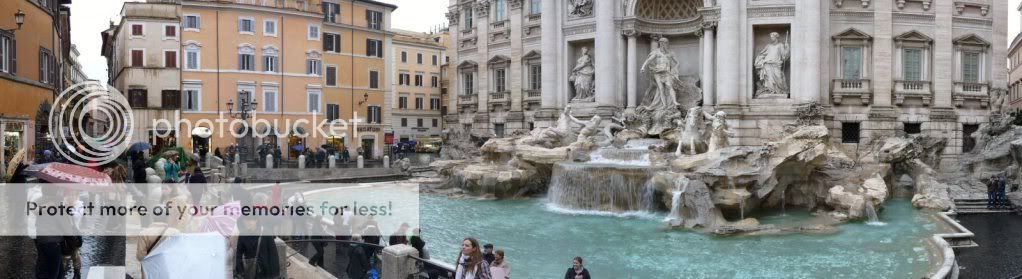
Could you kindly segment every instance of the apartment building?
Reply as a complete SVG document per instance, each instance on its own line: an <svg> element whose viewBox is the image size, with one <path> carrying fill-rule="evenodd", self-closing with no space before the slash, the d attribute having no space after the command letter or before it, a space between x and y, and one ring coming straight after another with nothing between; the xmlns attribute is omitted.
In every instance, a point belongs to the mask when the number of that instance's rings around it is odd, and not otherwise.
<svg viewBox="0 0 1022 279"><path fill-rule="evenodd" d="M397 101L393 103L390 124L395 130L395 137L401 142L431 137L439 137L442 131L441 106L441 83L442 75L441 70L446 50L440 42L440 38L430 34L399 30L395 30L394 45L392 49L392 57L396 57L392 62L393 73L392 98Z"/></svg>

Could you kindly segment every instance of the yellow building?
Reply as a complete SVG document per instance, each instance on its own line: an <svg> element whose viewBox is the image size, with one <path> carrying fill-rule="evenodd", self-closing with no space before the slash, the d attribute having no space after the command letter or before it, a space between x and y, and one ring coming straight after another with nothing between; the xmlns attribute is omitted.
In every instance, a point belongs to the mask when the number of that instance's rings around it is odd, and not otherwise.
<svg viewBox="0 0 1022 279"><path fill-rule="evenodd" d="M68 37L69 28L65 21L69 18L69 12L62 4L70 4L70 1L19 0L21 1L5 1L0 7L0 145L0 166L6 164L19 149L37 145L47 145L48 115L54 97L64 87L61 69L64 65L68 50L64 45Z"/></svg>
<svg viewBox="0 0 1022 279"><path fill-rule="evenodd" d="M392 107L392 115L390 125L395 129L395 137L399 142L413 140L420 141L427 138L438 138L442 131L441 106L441 83L442 77L441 66L444 60L445 48L440 42L440 38L432 34L399 30L395 30L393 54L393 82L391 95L394 100Z"/></svg>
<svg viewBox="0 0 1022 279"><path fill-rule="evenodd" d="M390 31L391 21L391 14L397 7L386 3L364 0L333 0L324 2L321 37L324 75L323 81L324 107L331 115L335 115L352 123L346 137L332 140L336 143L342 143L354 154L360 147L367 158L380 158L384 153L387 142L387 134L394 134L388 122L392 100L390 96L391 74L390 61L394 59L391 50L394 34Z"/></svg>

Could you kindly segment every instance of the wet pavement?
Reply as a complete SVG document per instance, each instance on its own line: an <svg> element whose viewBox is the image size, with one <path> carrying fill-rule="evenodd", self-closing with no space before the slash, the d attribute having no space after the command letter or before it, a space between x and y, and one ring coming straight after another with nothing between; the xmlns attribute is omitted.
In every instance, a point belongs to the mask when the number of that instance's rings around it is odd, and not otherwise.
<svg viewBox="0 0 1022 279"><path fill-rule="evenodd" d="M975 234L974 240L980 247L957 249L958 262L961 267L960 278L981 278L998 279L1017 278L1022 275L1022 216L1011 214L969 214L958 216L959 222Z"/></svg>

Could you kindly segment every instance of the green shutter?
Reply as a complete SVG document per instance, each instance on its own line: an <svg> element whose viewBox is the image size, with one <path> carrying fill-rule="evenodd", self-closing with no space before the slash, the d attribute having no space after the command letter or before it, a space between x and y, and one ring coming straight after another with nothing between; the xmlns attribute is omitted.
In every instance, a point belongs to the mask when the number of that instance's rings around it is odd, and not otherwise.
<svg viewBox="0 0 1022 279"><path fill-rule="evenodd" d="M973 52L963 52L962 59L962 82L975 83L979 82L979 53Z"/></svg>
<svg viewBox="0 0 1022 279"><path fill-rule="evenodd" d="M922 80L921 74L922 58L922 50L917 48L906 48L903 52L903 76L905 80L912 81L917 81Z"/></svg>
<svg viewBox="0 0 1022 279"><path fill-rule="evenodd" d="M862 62L862 48L858 47L844 47L842 53L842 77L846 80L856 80L862 78L861 70Z"/></svg>

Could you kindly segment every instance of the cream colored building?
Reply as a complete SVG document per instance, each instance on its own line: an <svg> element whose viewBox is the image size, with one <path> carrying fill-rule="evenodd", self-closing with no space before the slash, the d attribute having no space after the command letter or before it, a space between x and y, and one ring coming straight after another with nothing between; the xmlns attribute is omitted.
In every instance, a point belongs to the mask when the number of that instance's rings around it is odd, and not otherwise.
<svg viewBox="0 0 1022 279"><path fill-rule="evenodd" d="M396 141L400 142L427 137L439 137L442 130L441 107L441 66L444 62L445 49L440 42L440 38L430 34L399 30L395 30L392 65L392 100L396 100L391 107L392 111L389 125L394 129Z"/></svg>
<svg viewBox="0 0 1022 279"><path fill-rule="evenodd" d="M181 36L179 11L181 6L171 3L163 3L151 3L128 2L123 5L120 14L120 22L101 33L103 41L102 54L107 58L109 85L121 92L128 101L133 111L133 131L130 138L131 142L148 142L158 147L172 145L180 141L181 131L170 125L158 126L153 125L155 119L163 119L176 123L180 117L181 83L181 53L180 48Z"/></svg>

